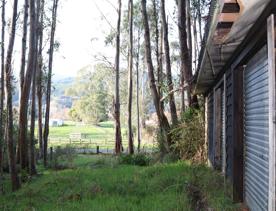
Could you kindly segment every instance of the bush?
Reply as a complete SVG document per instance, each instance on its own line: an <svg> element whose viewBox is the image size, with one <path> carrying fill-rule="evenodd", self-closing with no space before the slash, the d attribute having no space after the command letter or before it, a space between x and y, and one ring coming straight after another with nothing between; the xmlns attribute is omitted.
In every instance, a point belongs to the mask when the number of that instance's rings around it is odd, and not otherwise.
<svg viewBox="0 0 276 211"><path fill-rule="evenodd" d="M65 169L72 168L74 167L73 162L76 155L76 153L75 151L72 147L68 146L64 147L66 148L57 147L53 153L52 158L50 161L50 167L56 170L61 170ZM50 157L51 159L51 156Z"/></svg>
<svg viewBox="0 0 276 211"><path fill-rule="evenodd" d="M121 154L123 155L121 155L119 160L120 164L134 165L141 166L148 166L150 164L151 158L147 155L143 153L138 153L140 154L128 155Z"/></svg>
<svg viewBox="0 0 276 211"><path fill-rule="evenodd" d="M186 159L198 162L205 162L206 160L205 137L205 133L204 114L203 110L199 110L190 108L190 109L183 113L181 123L175 128L171 132L172 137L173 141L173 148L175 152L179 154L182 159Z"/></svg>

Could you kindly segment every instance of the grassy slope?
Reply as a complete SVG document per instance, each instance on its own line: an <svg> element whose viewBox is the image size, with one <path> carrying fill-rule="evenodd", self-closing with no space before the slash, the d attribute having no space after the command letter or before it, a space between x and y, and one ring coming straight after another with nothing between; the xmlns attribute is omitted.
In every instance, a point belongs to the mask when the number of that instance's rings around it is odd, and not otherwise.
<svg viewBox="0 0 276 211"><path fill-rule="evenodd" d="M208 206L220 210L235 210L235 206L231 204L230 199L224 196L223 191L223 181L220 176L205 167L191 167L188 163L182 162L171 164L158 164L148 167L143 167L119 165L114 157L78 156L74 163L77 169L60 171L44 171L43 176L39 176L33 179L29 184L25 184L23 188L18 192L14 194L10 193L0 199L0 210L80 210L175 210L192 210L191 208L186 186L196 178L200 176L199 183L202 191L208 202Z"/></svg>

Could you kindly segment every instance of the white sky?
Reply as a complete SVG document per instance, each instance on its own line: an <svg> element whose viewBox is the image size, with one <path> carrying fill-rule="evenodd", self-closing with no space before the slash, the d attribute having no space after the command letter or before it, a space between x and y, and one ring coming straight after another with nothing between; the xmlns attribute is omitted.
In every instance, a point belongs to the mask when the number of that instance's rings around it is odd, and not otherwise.
<svg viewBox="0 0 276 211"><path fill-rule="evenodd" d="M116 26L116 11L112 6L105 1L101 0L80 0L69 0L61 0L61 7L59 8L58 17L59 22L57 26L57 31L56 38L61 44L59 51L55 55L54 67L56 75L74 76L79 69L90 64L94 65L94 55L98 52L103 52L105 35L109 33L110 27L106 21L102 19L102 12L113 26ZM112 49L109 49L109 51L105 50L104 53L111 53Z"/></svg>
<svg viewBox="0 0 276 211"><path fill-rule="evenodd" d="M63 75L70 76L74 76L79 69L88 65L94 65L96 62L93 56L100 52L103 53L108 57L113 57L115 54L115 49L104 46L104 39L111 29L110 23L116 29L117 18L117 14L114 6L117 7L117 0L60 0L61 4L58 14L58 18L59 22L57 26L57 39L61 44L59 52L55 54L54 63L55 74L57 77ZM174 5L174 1L171 0L167 5L172 12ZM123 10L128 8L127 7L128 0L122 0ZM102 13L106 18L104 20Z"/></svg>
<svg viewBox="0 0 276 211"><path fill-rule="evenodd" d="M62 78L70 76L75 76L80 69L89 65L93 65L97 62L94 56L100 53L111 59L112 62L115 54L115 49L105 46L104 41L105 37L111 32L111 25L115 30L117 21L117 13L114 7L117 7L117 0L60 0L58 11L58 20L56 32L56 40L60 42L60 46L59 51L54 53L54 59L53 68L54 78ZM14 76L18 79L20 66L21 49L22 27L18 27L16 34L16 40L14 50ZM12 5L13 0L7 0L7 16L6 18L8 22L10 21ZM167 14L169 16L169 20L172 24L171 16L175 1L171 0L167 2L167 6L171 12ZM128 0L122 0L123 7L123 11L127 9ZM24 2L22 1L19 5L18 11L22 11ZM8 42L8 33L6 34L6 46ZM23 19L22 14L21 12L19 16ZM103 14L107 18L103 19ZM6 31L10 31L8 27Z"/></svg>

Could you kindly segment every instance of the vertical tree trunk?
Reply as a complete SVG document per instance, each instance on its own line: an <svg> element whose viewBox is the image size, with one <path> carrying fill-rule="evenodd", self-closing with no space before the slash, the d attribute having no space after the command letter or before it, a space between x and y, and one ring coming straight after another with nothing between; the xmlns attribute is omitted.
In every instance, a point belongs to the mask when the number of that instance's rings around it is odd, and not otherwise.
<svg viewBox="0 0 276 211"><path fill-rule="evenodd" d="M44 140L43 147L43 152L44 150L43 156L44 166L47 166L47 154L48 142L49 128L50 108L51 95L52 77L52 67L53 63L54 43L55 39L56 23L57 15L58 1L60 0L54 0L53 2L52 17L51 34L50 38L50 42L49 59L47 84L46 99L46 103L45 122L44 127L43 142Z"/></svg>
<svg viewBox="0 0 276 211"><path fill-rule="evenodd" d="M197 9L198 20L199 28L200 42L200 48L202 43L203 38L202 29L202 21L201 6L201 0L198 0Z"/></svg>
<svg viewBox="0 0 276 211"><path fill-rule="evenodd" d="M30 146L29 144L30 158L29 162L30 164L29 168L30 172L30 175L35 175L36 173L35 151L35 134L34 136L35 128L36 108L36 85L37 79L36 74L38 67L38 56L37 58L38 52L38 41L39 27L40 7L40 0L36 0L37 4L36 11L36 18L35 22L36 30L37 37L36 35L35 52L35 58L33 66L34 70L33 74L32 89L32 98L31 113L31 117L30 136Z"/></svg>
<svg viewBox="0 0 276 211"><path fill-rule="evenodd" d="M115 106L114 110L115 114L114 113L115 119L115 152L116 154L120 154L122 150L122 139L121 132L120 113L120 95L119 91L120 67L120 38L121 18L121 0L118 0L118 17L117 26L116 45L116 49L115 68L116 79L115 86Z"/></svg>
<svg viewBox="0 0 276 211"><path fill-rule="evenodd" d="M159 19L157 9L156 0L152 0L153 8L153 17L154 21L155 37L155 52L157 68L157 85L159 96L161 93L161 68L159 50L159 34L158 21Z"/></svg>
<svg viewBox="0 0 276 211"><path fill-rule="evenodd" d="M7 139L8 145L9 163L10 171L12 186L12 190L15 191L19 189L20 185L18 176L16 168L15 152L13 134L13 115L12 94L12 81L13 79L11 63L12 63L12 58L14 45L16 28L17 16L18 0L14 0L13 9L13 14L12 19L11 30L8 47L7 52L6 62L5 67L6 87L7 103L6 101L7 113Z"/></svg>
<svg viewBox="0 0 276 211"><path fill-rule="evenodd" d="M138 148L138 152L140 152L141 146L141 137L140 120L140 98L139 94L140 86L139 79L140 81L139 75L139 71L140 47L140 29L138 30L137 43L137 47L136 64L136 72L137 76L136 81L136 99L137 115L137 136Z"/></svg>
<svg viewBox="0 0 276 211"><path fill-rule="evenodd" d="M185 2L186 8L185 7L186 15L186 20L187 20L186 24L187 22L186 29L187 27L186 31L187 29L188 38L187 43L188 41L188 46L189 52L190 60L189 60L191 64L190 64L192 68L193 53L192 55L192 51L193 47L192 44L192 40L191 23L191 17L190 4L190 0L188 0ZM192 97L187 97L190 98Z"/></svg>
<svg viewBox="0 0 276 211"><path fill-rule="evenodd" d="M129 154L133 154L134 152L133 134L132 129L132 107L133 87L133 0L129 0L128 10L129 14L128 16L129 20L129 50L128 54L129 58L128 65L129 65L128 88L129 92L128 95L128 138Z"/></svg>
<svg viewBox="0 0 276 211"><path fill-rule="evenodd" d="M29 7L29 0L25 0L24 7L24 12L23 29L22 43L21 52L21 60L20 77L20 90L22 94L24 83L25 74L26 60L26 56L27 38L27 31L28 25Z"/></svg>
<svg viewBox="0 0 276 211"><path fill-rule="evenodd" d="M181 104L182 112L184 112L185 108L184 94L184 90L185 80L188 83L191 76L188 73L190 72L191 66L189 51L187 43L188 39L187 34L186 28L187 30L186 23L186 0L178 0L178 24L179 32L180 52L181 80L182 91L181 96ZM187 87L187 96L188 104L190 107L191 101L189 87Z"/></svg>
<svg viewBox="0 0 276 211"><path fill-rule="evenodd" d="M4 88L5 85L4 80L5 75L4 73L5 69L4 71L5 47L5 27L6 23L5 18L5 9L6 5L5 0L2 0L2 21L1 40L1 92L0 111L0 193L3 193L4 191L3 180L3 172L4 152L4 121L3 117L4 107L4 97L5 93Z"/></svg>
<svg viewBox="0 0 276 211"><path fill-rule="evenodd" d="M25 73L26 63L26 58L27 40L27 31L28 25L29 7L29 0L25 0L24 5L24 11L23 30L22 40L21 53L21 59L20 76L19 74L20 80L20 98L22 95L23 90ZM17 163L20 163L20 144L21 144L18 140L17 147Z"/></svg>
<svg viewBox="0 0 276 211"><path fill-rule="evenodd" d="M194 22L193 27L193 31L194 37L193 42L194 40L194 66L196 69L197 65L198 49L198 39L197 35L198 37L197 26L197 18L195 15L193 22Z"/></svg>
<svg viewBox="0 0 276 211"><path fill-rule="evenodd" d="M36 59L36 52L35 54L36 48L36 26L35 22L36 22L35 0L30 0L30 25L29 34L30 32L29 48L28 63L26 72L23 85L23 89L21 94L19 110L19 140L18 138L20 145L20 159L21 169L28 170L28 160L29 162L28 155L28 140L27 136L28 122L28 116L29 98L31 85L34 71L34 63Z"/></svg>
<svg viewBox="0 0 276 211"><path fill-rule="evenodd" d="M43 24L44 20L44 10L45 0L42 0L41 3L40 15L39 22L39 29L38 38L39 42L38 51L38 60L37 79L37 89L38 109L38 129L39 149L39 158L42 159L43 157L43 124L42 101L42 78L43 58L42 54L43 46L43 34L44 28Z"/></svg>
<svg viewBox="0 0 276 211"><path fill-rule="evenodd" d="M171 116L173 126L174 125L176 125L178 121L177 118L177 114L175 102L175 98L174 97L172 76L171 69L170 50L168 36L168 25L166 20L165 5L165 0L161 0L161 9L162 23L164 31L164 42L165 54L166 68L167 82L169 93L170 91L169 97L169 101Z"/></svg>
<svg viewBox="0 0 276 211"><path fill-rule="evenodd" d="M151 95L152 93L153 100L155 107L161 132L162 132L165 137L164 136L165 140L164 146L165 145L167 151L169 151L169 147L171 144L171 138L169 132L170 128L168 120L163 111L160 107L160 97L158 93L155 81L154 71L151 54L150 35L149 28L147 11L146 6L146 0L141 0L142 6L142 16L144 27L145 32L144 33L145 53L147 65L148 67L148 72L150 83Z"/></svg>
<svg viewBox="0 0 276 211"><path fill-rule="evenodd" d="M163 42L164 38L163 34L163 28L161 24L160 31L160 37L161 35L160 39L159 54L159 72L160 70L159 75L159 83L160 89L159 96L160 94L160 99L162 99L163 95L162 86L164 77L163 70L163 54L164 56L163 49L163 45L164 47ZM162 101L161 104L161 109L164 110L164 101Z"/></svg>

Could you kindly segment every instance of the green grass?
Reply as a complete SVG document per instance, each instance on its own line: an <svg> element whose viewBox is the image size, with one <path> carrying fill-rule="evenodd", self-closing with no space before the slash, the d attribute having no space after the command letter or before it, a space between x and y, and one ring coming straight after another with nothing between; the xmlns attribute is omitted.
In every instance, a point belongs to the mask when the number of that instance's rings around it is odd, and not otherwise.
<svg viewBox="0 0 276 211"><path fill-rule="evenodd" d="M103 137L109 137L114 136L113 122L105 122L101 123L97 126L91 125L80 125L70 122L71 123L67 123L63 126L59 127L50 127L50 131L49 136L51 138L70 138L70 134L75 133L79 133L84 134L86 135L88 139L100 139ZM126 129L125 131L124 127L122 133L125 133Z"/></svg>
<svg viewBox="0 0 276 211"><path fill-rule="evenodd" d="M147 210L151 211L184 210L192 210L190 196L187 190L187 184L192 183L197 179L197 184L202 192L208 203L208 207L218 210L236 210L236 206L232 204L230 199L224 195L224 191L223 180L218 173L212 171L208 168L204 166L192 166L187 162L180 162L168 164L157 164L147 167L142 167L118 164L117 159L111 156L98 156L78 155L74 161L75 169L59 171L47 170L42 170L43 175L33 178L32 181L24 185L22 189L16 193L8 193L6 196L0 197L0 210L46 210L69 210Z"/></svg>
<svg viewBox="0 0 276 211"><path fill-rule="evenodd" d="M85 147L86 148L94 148L98 146L105 149L113 149L115 144L114 137L115 137L114 122L110 121L105 122L100 122L97 126L93 125L82 125L77 123L71 122L65 122L65 125L60 127L50 127L49 132L49 146L52 147L61 146L65 146L70 144L74 147L81 148ZM121 131L122 133L122 138L124 147L127 148L128 144L127 143L127 131L125 127L122 127ZM85 136L80 139L70 137L70 135L75 133L79 133ZM141 147L148 147L152 148L153 144L149 142L143 142ZM136 138L134 143L136 147L138 145L136 142Z"/></svg>

